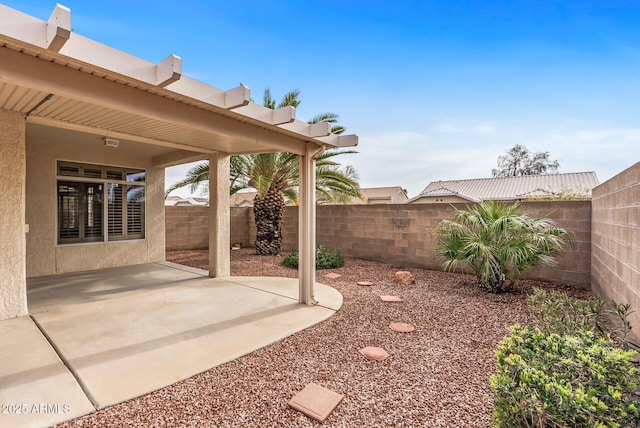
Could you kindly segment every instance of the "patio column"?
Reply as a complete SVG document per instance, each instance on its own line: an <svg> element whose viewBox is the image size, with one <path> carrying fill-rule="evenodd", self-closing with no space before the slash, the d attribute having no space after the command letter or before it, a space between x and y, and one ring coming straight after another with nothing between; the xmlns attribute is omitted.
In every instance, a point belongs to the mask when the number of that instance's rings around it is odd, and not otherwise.
<svg viewBox="0 0 640 428"><path fill-rule="evenodd" d="M209 276L214 278L223 277L228 277L230 274L230 203L229 199L230 185L230 159L229 154L218 152L210 155L209 160L209 270Z"/></svg>
<svg viewBox="0 0 640 428"><path fill-rule="evenodd" d="M25 119L23 115L0 110L0 279L0 320L19 316L27 314L26 279L26 237L27 227L25 226L26 166Z"/></svg>
<svg viewBox="0 0 640 428"><path fill-rule="evenodd" d="M299 302L304 304L311 305L317 304L314 291L315 287L315 271L316 223L315 178L315 169L316 165L315 156L323 149L313 144L307 142L304 156L299 157L300 166L299 181L299 242Z"/></svg>

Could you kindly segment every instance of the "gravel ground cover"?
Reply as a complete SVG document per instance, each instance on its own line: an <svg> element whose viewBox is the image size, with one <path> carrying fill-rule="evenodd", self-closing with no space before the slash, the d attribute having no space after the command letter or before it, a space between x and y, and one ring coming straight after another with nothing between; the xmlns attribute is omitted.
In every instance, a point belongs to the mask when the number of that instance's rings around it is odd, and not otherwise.
<svg viewBox="0 0 640 428"><path fill-rule="evenodd" d="M526 322L526 297L534 286L565 291L574 297L588 298L592 293L543 282L519 281L516 293L495 295L477 290L472 276L417 269L401 269L381 263L347 258L344 268L316 272L318 281L336 288L345 296L342 309L325 321L246 356L150 394L99 411L58 426L65 427L177 426L197 427L489 427L493 408L493 397L488 380L495 369L494 349L504 336L509 325ZM343 400L325 422L321 424L290 408L286 403L310 381L345 395ZM297 277L297 271L280 266L281 257L262 257L254 255L251 248L231 252L231 275ZM168 252L167 260L207 269L208 255L206 251ZM358 351L367 346L381 347L391 355L384 361L369 361ZM393 276L397 270L409 270L416 279L416 285L394 285ZM409 323L417 329L409 333L395 332L388 327L391 322ZM397 295L404 302L383 303L379 295ZM329 271L343 275L336 279L324 278ZM357 286L357 281L371 281L373 286Z"/></svg>

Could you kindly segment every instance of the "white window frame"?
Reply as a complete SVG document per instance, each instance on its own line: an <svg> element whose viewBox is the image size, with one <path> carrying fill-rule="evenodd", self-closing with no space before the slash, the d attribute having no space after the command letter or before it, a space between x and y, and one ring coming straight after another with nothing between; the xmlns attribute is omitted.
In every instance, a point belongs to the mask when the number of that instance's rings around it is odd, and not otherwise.
<svg viewBox="0 0 640 428"><path fill-rule="evenodd" d="M146 187L146 170L142 168L123 167L57 160L56 166L56 243L61 246L96 243L123 242L146 239L147 205L146 200L147 196ZM61 237L60 201L59 186L63 182L92 184L96 183L102 185L102 239L94 239L84 236L69 238ZM121 234L116 235L110 234L110 224L109 220L110 208L108 190L110 186L123 186L121 203L122 207L121 228ZM139 211L141 219L138 233L129 233L129 204L127 200L129 188L141 188L143 192L142 206ZM61 167L78 168L78 175L65 175L60 172ZM86 168L96 171L100 170L100 177L86 177L83 172ZM128 175L142 174L142 180L127 180ZM123 179L108 178L108 173L121 173ZM81 200L78 209L81 213L84 208ZM81 225L78 235L82 233L83 228ZM84 221L82 214L79 221Z"/></svg>

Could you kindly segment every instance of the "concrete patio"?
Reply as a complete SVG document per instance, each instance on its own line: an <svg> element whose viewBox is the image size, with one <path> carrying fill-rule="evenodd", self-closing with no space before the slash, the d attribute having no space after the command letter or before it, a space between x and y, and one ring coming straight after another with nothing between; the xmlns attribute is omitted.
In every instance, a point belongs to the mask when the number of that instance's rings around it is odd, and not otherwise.
<svg viewBox="0 0 640 428"><path fill-rule="evenodd" d="M171 263L165 262L31 279L28 283L29 316L0 321L0 402L3 406L0 416L0 426L47 426L89 413L94 410L133 398L166 386L251 352L317 323L333 315L342 306L342 296L333 288L316 283L317 307L298 304L298 280L285 278L247 277L209 278L207 272Z"/></svg>

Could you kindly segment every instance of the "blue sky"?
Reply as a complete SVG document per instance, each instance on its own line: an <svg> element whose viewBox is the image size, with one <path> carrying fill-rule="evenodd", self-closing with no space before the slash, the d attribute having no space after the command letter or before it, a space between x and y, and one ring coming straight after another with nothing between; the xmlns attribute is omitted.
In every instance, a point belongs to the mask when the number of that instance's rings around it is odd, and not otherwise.
<svg viewBox="0 0 640 428"><path fill-rule="evenodd" d="M499 157L515 144L525 145L532 151L547 151L561 163L560 172L595 171L602 182L640 160L640 1L620 1L490 1L347 1L264 0L258 1L93 1L59 0L72 10L72 27L77 33L156 63L172 53L182 57L184 74L225 90L244 84L251 88L253 98L259 102L266 87L277 97L291 89L300 89L302 102L296 116L304 121L323 111L339 113L342 125L360 137L359 154L343 157L343 163L353 165L359 173L362 187L403 186L413 197L432 180L489 177ZM28 0L0 2L46 21L56 3L52 1ZM167 172L168 185L182 177L185 167Z"/></svg>

